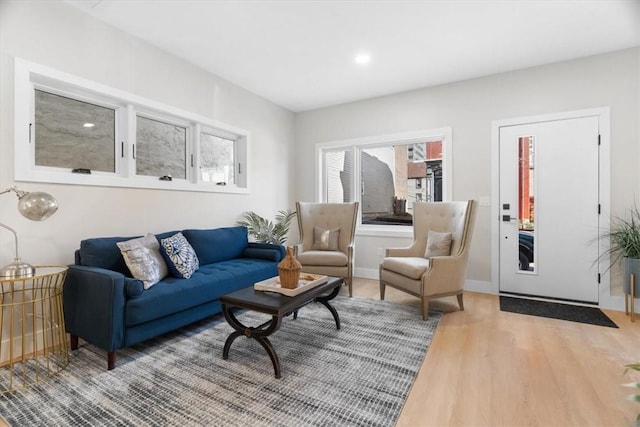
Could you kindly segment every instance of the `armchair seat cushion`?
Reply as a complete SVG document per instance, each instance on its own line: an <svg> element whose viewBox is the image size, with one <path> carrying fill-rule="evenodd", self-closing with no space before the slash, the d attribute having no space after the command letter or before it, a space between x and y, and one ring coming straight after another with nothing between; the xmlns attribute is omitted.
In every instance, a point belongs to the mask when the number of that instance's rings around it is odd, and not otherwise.
<svg viewBox="0 0 640 427"><path fill-rule="evenodd" d="M324 266L346 266L348 263L348 258L345 253L338 251L312 250L298 253L297 258L299 262L303 265L303 270L305 265Z"/></svg>
<svg viewBox="0 0 640 427"><path fill-rule="evenodd" d="M420 279L430 265L430 260L420 257L387 257L383 259L382 265L383 269L391 271L412 279Z"/></svg>

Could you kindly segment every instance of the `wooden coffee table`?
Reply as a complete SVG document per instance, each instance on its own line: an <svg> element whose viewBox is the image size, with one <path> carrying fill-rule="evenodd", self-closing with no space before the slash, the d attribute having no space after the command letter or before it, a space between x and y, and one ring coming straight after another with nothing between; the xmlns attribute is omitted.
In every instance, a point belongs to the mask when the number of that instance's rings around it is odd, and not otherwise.
<svg viewBox="0 0 640 427"><path fill-rule="evenodd" d="M252 287L242 289L220 297L223 313L226 320L235 331L230 334L225 342L223 352L223 359L227 361L231 344L237 337L242 336L255 339L265 349L273 364L276 378L281 378L281 372L279 359L271 343L267 337L277 331L281 325L282 318L293 313L296 320L298 310L309 303L318 302L325 306L332 313L337 329L340 329L340 321L338 313L328 302L338 295L343 279L329 276L327 282L316 286L296 296L287 296L272 292L257 291ZM272 316L271 320L255 327L246 326L240 322L234 313L234 309L245 309L259 312Z"/></svg>

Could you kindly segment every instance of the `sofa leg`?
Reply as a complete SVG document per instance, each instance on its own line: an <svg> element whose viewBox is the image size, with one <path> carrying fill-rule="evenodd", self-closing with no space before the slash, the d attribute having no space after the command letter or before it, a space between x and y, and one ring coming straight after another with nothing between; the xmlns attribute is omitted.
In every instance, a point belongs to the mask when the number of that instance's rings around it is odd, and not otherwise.
<svg viewBox="0 0 640 427"><path fill-rule="evenodd" d="M109 370L113 370L115 367L115 362L116 358L115 355L115 351L111 351L107 353L107 369Z"/></svg>
<svg viewBox="0 0 640 427"><path fill-rule="evenodd" d="M463 297L463 293L459 293L461 294L457 294L457 300L461 311L464 311Z"/></svg>
<svg viewBox="0 0 640 427"><path fill-rule="evenodd" d="M428 318L429 304L429 299L426 297L422 297L422 317L425 322Z"/></svg>
<svg viewBox="0 0 640 427"><path fill-rule="evenodd" d="M384 300L385 296L385 291L386 287L384 283L385 282L380 281L380 299L383 300Z"/></svg>
<svg viewBox="0 0 640 427"><path fill-rule="evenodd" d="M70 346L71 350L77 350L79 346L79 337L76 335L70 334Z"/></svg>

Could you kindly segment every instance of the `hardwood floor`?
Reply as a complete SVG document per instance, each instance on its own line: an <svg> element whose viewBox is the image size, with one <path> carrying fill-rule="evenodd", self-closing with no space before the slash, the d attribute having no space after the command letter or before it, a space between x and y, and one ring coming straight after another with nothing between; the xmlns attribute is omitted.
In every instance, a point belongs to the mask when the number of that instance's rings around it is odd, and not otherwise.
<svg viewBox="0 0 640 427"><path fill-rule="evenodd" d="M444 312L425 359L397 423L397 427L440 426L635 426L635 419L640 410L640 404L625 400L625 395L635 392L621 384L640 379L632 374L623 375L625 364L640 362L640 320L633 323L623 312L604 311L618 325L618 329L510 313L500 311L498 296L474 293L464 293L465 311L459 311L455 297L434 300L430 308ZM354 279L354 296L379 299L378 282L374 280ZM419 299L387 287L385 300L419 306Z"/></svg>

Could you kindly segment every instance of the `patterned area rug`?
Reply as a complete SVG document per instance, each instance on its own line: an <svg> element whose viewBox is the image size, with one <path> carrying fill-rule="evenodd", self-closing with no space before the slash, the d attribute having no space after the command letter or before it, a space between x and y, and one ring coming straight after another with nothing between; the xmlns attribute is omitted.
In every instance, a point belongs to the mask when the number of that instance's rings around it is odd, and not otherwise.
<svg viewBox="0 0 640 427"><path fill-rule="evenodd" d="M233 343L228 360L222 360L223 344L231 329L220 315L165 336L119 352L115 370L107 371L105 353L88 344L73 352L69 366L58 375L34 387L0 396L1 413L10 426L101 425L117 426L196 425L223 426L393 426L424 358L440 318L441 313L431 312L428 321L422 321L419 309L389 302L339 296L333 302L341 317L342 329L337 331L330 312L320 304L312 304L301 309L297 320L287 317L278 331L270 339L281 361L282 379L275 379L272 363L264 350L255 340L240 337ZM268 318L247 311L240 316L244 323L258 325Z"/></svg>

